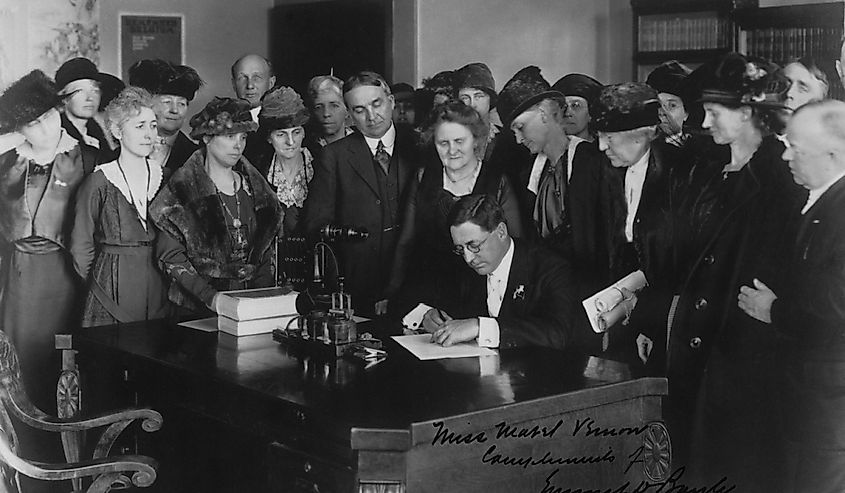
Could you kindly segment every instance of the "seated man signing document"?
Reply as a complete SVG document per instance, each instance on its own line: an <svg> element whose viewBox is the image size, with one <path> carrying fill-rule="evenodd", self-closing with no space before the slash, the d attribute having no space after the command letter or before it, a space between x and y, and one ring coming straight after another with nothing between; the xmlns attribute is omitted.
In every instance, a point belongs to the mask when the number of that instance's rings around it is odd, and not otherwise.
<svg viewBox="0 0 845 493"><path fill-rule="evenodd" d="M491 196L484 195L469 195L460 199L451 209L449 217L450 231L456 254L461 256L474 273L468 271L457 290L458 294L450 299L439 299L435 308L428 309L423 316L422 327L432 334L432 341L445 346L467 341L477 340L480 346L507 348L525 346L542 346L563 349L573 345L573 310L575 302L571 287L571 275L568 265L549 251L532 247L509 236L502 209Z"/></svg>

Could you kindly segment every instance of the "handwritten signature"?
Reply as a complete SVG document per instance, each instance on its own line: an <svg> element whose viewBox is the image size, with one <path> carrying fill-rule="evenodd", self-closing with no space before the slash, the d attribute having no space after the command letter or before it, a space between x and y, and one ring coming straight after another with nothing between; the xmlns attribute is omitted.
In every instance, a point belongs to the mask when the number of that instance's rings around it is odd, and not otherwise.
<svg viewBox="0 0 845 493"><path fill-rule="evenodd" d="M632 488L629 481L614 488L596 489L566 488L555 485L552 481L561 469L555 469L546 477L545 484L539 493L667 493L686 493L695 492L718 493L728 493L734 490L736 486L728 483L728 477L723 477L714 484L703 486L691 486L680 482L686 469L682 467L677 469L663 482L653 483L642 481Z"/></svg>

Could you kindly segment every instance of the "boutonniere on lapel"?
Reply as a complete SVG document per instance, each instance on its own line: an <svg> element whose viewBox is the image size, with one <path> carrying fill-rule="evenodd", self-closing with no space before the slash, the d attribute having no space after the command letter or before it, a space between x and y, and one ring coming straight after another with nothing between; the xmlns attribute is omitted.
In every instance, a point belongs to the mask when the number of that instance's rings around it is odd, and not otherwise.
<svg viewBox="0 0 845 493"><path fill-rule="evenodd" d="M523 300L525 297L525 285L518 285L513 294L513 300Z"/></svg>

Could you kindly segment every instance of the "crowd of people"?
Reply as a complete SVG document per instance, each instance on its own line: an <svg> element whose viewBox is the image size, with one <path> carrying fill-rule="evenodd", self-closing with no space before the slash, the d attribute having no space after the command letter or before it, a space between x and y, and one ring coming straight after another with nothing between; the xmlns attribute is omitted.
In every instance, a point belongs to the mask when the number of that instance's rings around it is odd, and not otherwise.
<svg viewBox="0 0 845 493"><path fill-rule="evenodd" d="M275 258L277 241L298 235L314 242L326 225L366 230L366 238L336 243L344 284L358 314L404 321L432 333L432 340L444 346L472 340L489 347L547 346L571 354L607 354L669 379L664 413L673 440L675 461L704 485L724 479L742 491L842 491L845 484L845 215L838 208L845 199L845 103L826 99L829 86L840 83L806 57L782 67L765 60L730 52L693 70L676 61L663 62L645 80L605 85L587 74L567 74L552 85L535 65L522 68L498 90L490 68L480 61L437 73L418 88L364 70L343 80L331 75L314 76L303 95L279 83L268 59L251 53L231 65L233 97L216 97L188 120L189 106L205 82L193 68L161 60L140 60L130 68L127 82L101 72L89 60L78 58L65 62L52 79L37 69L14 82L0 96L0 236L2 240L2 327L18 348L25 382L38 405L48 409L59 362L52 335L70 329L171 317L204 317L215 313L220 291L270 286L284 277ZM582 310L580 301L638 269L648 280L627 320L597 335Z"/></svg>

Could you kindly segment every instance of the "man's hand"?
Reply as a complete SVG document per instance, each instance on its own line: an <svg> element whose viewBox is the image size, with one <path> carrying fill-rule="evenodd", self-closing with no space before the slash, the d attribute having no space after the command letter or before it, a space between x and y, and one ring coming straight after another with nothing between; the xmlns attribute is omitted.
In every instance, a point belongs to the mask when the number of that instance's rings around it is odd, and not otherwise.
<svg viewBox="0 0 845 493"><path fill-rule="evenodd" d="M432 342L447 347L459 343L473 340L477 338L479 333L479 322L478 318L470 318L472 319L450 320L444 323L441 328L433 332L432 337Z"/></svg>
<svg viewBox="0 0 845 493"><path fill-rule="evenodd" d="M383 299L376 302L374 306L374 311L377 316L387 314L388 305L389 301L388 299Z"/></svg>
<svg viewBox="0 0 845 493"><path fill-rule="evenodd" d="M421 326L426 332L433 333L443 327L446 322L452 320L450 316L441 310L434 308L428 310L423 317Z"/></svg>
<svg viewBox="0 0 845 493"><path fill-rule="evenodd" d="M742 285L738 298L738 305L745 313L754 318L765 323L771 323L771 307L777 296L774 292L758 279L753 279L754 288Z"/></svg>
<svg viewBox="0 0 845 493"><path fill-rule="evenodd" d="M644 364L647 363L648 359L653 348L653 341L648 337L642 334L639 334L636 339L637 351L639 357Z"/></svg>

